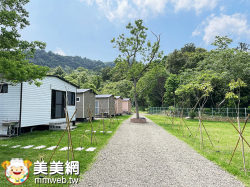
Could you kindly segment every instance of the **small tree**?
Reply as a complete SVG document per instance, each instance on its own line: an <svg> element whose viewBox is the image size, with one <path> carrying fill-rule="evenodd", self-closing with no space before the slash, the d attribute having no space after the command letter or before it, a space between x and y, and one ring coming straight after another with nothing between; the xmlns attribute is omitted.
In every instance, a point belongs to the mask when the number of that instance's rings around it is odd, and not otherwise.
<svg viewBox="0 0 250 187"><path fill-rule="evenodd" d="M247 86L247 84L243 82L239 77L238 79L235 83L235 81L233 78L229 84L230 90L232 91L236 90L236 94L232 92L227 92L226 95L226 99L232 99L235 106L236 113L238 118L239 118L239 114L240 98L240 93L242 88ZM236 102L234 101L238 100L237 108L236 106Z"/></svg>
<svg viewBox="0 0 250 187"><path fill-rule="evenodd" d="M240 92L242 88L247 86L247 84L243 82L239 77L238 79L235 83L235 81L233 78L229 84L230 90L232 91L236 90L236 94L232 92L227 92L226 95L226 99L232 99L235 106L235 108L237 115L237 120L240 136L238 142L241 138L242 153L244 166L245 174L246 174L245 162L244 149L244 145L243 141L241 128L240 125L239 114L240 98ZM236 109L236 104L235 100L238 100L238 106ZM244 130L244 127L243 128ZM238 146L238 143L237 144Z"/></svg>
<svg viewBox="0 0 250 187"><path fill-rule="evenodd" d="M201 150L201 145L203 145L202 129L202 125L201 127L202 124L206 132L206 130L202 122L201 117L202 117L201 112L203 110L206 103L208 99L210 94L213 90L213 87L215 87L215 85L212 86L211 82L216 82L221 79L219 78L217 74L212 71L208 71L206 72L202 71L200 72L196 72L196 75L194 75L189 83L186 84L177 89L176 94L181 96L182 95L187 95L187 93L192 93L196 99L196 103L194 107L193 106L193 111L197 106L198 105L199 106L199 110L198 114L199 118L199 128L197 129L200 129L200 148ZM210 139L211 145L212 143Z"/></svg>
<svg viewBox="0 0 250 187"><path fill-rule="evenodd" d="M153 66L156 59L162 56L163 52L158 52L160 45L160 34L158 38L152 31L155 36L157 40L152 47L150 40L146 44L146 39L147 36L145 31L149 29L142 25L143 20L135 20L135 26L132 26L130 22L126 27L126 28L130 30L132 37L128 38L124 38L124 34L120 35L117 39L113 38L110 43L115 43L114 48L118 48L121 53L122 53L123 57L120 55L116 58L115 62L116 66L120 66L124 67L128 69L127 78L133 80L134 86L133 92L134 94L134 98L136 110L136 118L139 119L139 115L138 104L137 99L140 93L148 87L152 83L150 82L144 86L146 87L139 92L137 88L137 83L140 78L144 76L145 72ZM138 61L138 56L141 55L141 60Z"/></svg>

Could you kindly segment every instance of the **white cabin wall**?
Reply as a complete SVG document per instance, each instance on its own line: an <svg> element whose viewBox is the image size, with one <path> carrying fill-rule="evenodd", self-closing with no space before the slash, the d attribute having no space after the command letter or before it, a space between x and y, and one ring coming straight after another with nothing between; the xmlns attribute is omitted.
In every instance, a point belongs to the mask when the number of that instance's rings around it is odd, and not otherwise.
<svg viewBox="0 0 250 187"><path fill-rule="evenodd" d="M51 100L52 90L66 91L65 85L67 87L67 91L73 92L77 92L75 87L56 77L51 77L47 76L40 82L44 83L39 87L35 86L34 84L30 85L27 82L23 83L23 90L22 109L22 113L21 126L24 127L38 125L49 124L49 122L65 121L67 119L63 118L51 119ZM76 103L75 102L75 106L68 106L69 119L71 117L75 111L76 107ZM76 118L74 114L72 121L75 121Z"/></svg>
<svg viewBox="0 0 250 187"><path fill-rule="evenodd" d="M21 84L17 84L16 86L8 85L8 93L0 93L0 121L5 120L19 120L20 106L20 94Z"/></svg>

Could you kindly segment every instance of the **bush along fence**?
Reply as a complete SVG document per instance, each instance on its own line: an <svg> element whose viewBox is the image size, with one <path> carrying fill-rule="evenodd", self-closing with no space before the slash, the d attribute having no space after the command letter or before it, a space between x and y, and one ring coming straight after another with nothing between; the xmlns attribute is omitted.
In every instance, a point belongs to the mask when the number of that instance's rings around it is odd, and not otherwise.
<svg viewBox="0 0 250 187"><path fill-rule="evenodd" d="M149 107L149 114L167 115L165 114L167 114L171 116L174 114L176 117L180 117L182 112L183 111L182 117L195 117L199 116L196 114L198 113L200 109L198 108L197 108L192 111L192 108L183 108L165 107ZM203 113L203 118L223 118L228 119L226 118L227 116L230 118L237 118L236 108L204 108L204 109L201 113ZM250 109L248 108L240 108L239 111L239 117L242 119L246 119L248 114L250 113Z"/></svg>

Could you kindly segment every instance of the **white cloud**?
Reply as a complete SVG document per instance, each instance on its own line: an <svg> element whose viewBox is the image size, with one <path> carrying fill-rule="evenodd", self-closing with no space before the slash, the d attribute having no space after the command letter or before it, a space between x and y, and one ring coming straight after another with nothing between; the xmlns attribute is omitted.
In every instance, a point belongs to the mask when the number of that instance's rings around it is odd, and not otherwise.
<svg viewBox="0 0 250 187"><path fill-rule="evenodd" d="M130 4L129 6L128 0L116 0L117 6L118 7L113 6L113 0L95 0L97 4L98 5L100 10L104 12L105 16L111 21L115 20L113 19L119 19L120 21L124 21L122 20L127 17L130 18L134 18L136 15L136 13L132 6ZM134 12L135 14L130 14Z"/></svg>
<svg viewBox="0 0 250 187"><path fill-rule="evenodd" d="M62 56L66 56L66 53L60 48L56 47L56 51L53 52L56 54L58 54Z"/></svg>
<svg viewBox="0 0 250 187"><path fill-rule="evenodd" d="M78 0L81 2L86 1L88 5L92 5L94 2L94 0Z"/></svg>
<svg viewBox="0 0 250 187"><path fill-rule="evenodd" d="M165 4L170 0L133 0L133 3L137 6L138 10L142 10L144 11L148 9L151 9L151 11L158 12L158 13L162 13L164 12Z"/></svg>
<svg viewBox="0 0 250 187"><path fill-rule="evenodd" d="M220 0L171 0L173 3L175 7L175 11L178 11L182 9L187 10L189 10L193 8L196 10L197 14L201 13L201 10L205 8L213 9L217 6L217 2Z"/></svg>
<svg viewBox="0 0 250 187"><path fill-rule="evenodd" d="M199 29L197 28L196 30L192 32L192 36L200 35L201 33Z"/></svg>
<svg viewBox="0 0 250 187"><path fill-rule="evenodd" d="M140 18L144 19L145 18L155 16L159 14L163 14L168 3L174 5L175 12L182 10L190 10L194 9L198 15L203 9L212 9L216 7L219 0L78 0L82 2L86 2L88 5L92 5L95 1L101 11L104 12L105 16L111 21L117 20L122 21L127 19Z"/></svg>
<svg viewBox="0 0 250 187"><path fill-rule="evenodd" d="M220 9L221 13L222 12L225 10L225 6L221 6Z"/></svg>
<svg viewBox="0 0 250 187"><path fill-rule="evenodd" d="M203 41L204 41L206 45L211 44L214 40L216 35L217 36L223 36L227 35L232 38L235 35L238 39L242 37L246 37L250 40L250 26L247 22L246 16L242 14L238 13L231 15L224 15L222 14L216 18L214 14L206 18L199 27L198 25L197 29L192 33L198 33L204 31Z"/></svg>

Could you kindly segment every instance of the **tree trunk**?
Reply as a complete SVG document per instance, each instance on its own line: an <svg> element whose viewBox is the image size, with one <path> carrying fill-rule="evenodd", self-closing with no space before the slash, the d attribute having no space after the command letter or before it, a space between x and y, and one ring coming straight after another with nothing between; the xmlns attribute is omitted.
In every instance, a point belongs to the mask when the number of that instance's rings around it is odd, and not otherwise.
<svg viewBox="0 0 250 187"><path fill-rule="evenodd" d="M136 81L134 77L134 98L136 110L136 119L139 119L139 114L138 105L136 91Z"/></svg>
<svg viewBox="0 0 250 187"><path fill-rule="evenodd" d="M175 107L175 93L174 95L174 109Z"/></svg>

